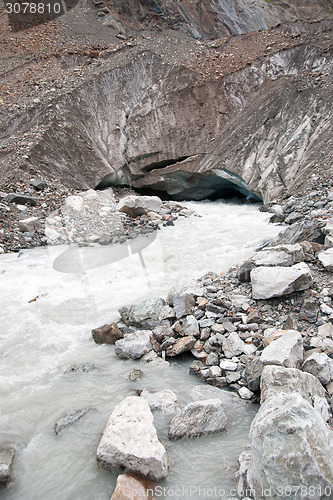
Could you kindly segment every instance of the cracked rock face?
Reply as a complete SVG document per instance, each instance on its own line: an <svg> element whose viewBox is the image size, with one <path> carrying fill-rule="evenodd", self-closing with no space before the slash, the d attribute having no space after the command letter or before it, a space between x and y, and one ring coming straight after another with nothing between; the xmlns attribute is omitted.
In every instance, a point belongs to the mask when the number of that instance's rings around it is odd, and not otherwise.
<svg viewBox="0 0 333 500"><path fill-rule="evenodd" d="M331 51L323 52L313 44L308 46L304 44L253 61L241 69L217 79L209 78L204 79L200 73L188 68L165 63L153 53L148 51L137 54L126 64L108 70L47 106L42 104L7 125L9 132L19 138L29 130L39 130L29 149L29 163L38 169L42 165L46 174L57 175L65 185L82 189L100 186L129 184L138 189L142 188L165 192L174 199L198 199L220 197L231 191L269 201L302 183L316 162L320 162L330 151L330 131L333 119L332 90L328 76L332 66ZM320 75L315 81L303 76L314 72ZM8 134L4 129L4 142Z"/></svg>

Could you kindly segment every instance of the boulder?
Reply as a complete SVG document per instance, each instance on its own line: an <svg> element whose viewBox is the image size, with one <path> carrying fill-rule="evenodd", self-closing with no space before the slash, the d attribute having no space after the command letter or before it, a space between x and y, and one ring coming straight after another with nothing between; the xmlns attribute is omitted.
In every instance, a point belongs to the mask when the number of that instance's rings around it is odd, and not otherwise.
<svg viewBox="0 0 333 500"><path fill-rule="evenodd" d="M159 213L161 209L162 205L162 200L156 196L139 196L131 195L125 197L120 200L117 206L117 211L125 213L131 217L137 217L152 211L153 212Z"/></svg>
<svg viewBox="0 0 333 500"><path fill-rule="evenodd" d="M39 219L36 217L32 217L18 221L18 227L21 232L32 232L38 229L41 225Z"/></svg>
<svg viewBox="0 0 333 500"><path fill-rule="evenodd" d="M333 444L332 433L319 413L299 394L290 394L280 393L264 402L252 423L250 432L251 448L251 457L248 475L249 484L255 492L256 500L288 498L288 488L303 488L303 493L295 496L303 500L331 498L333 487ZM325 488L330 493L325 496Z"/></svg>
<svg viewBox="0 0 333 500"><path fill-rule="evenodd" d="M97 461L99 466L109 471L126 472L131 472L152 480L158 481L166 477L168 472L168 462L166 450L158 439L152 414L147 401L143 398L136 396L129 396L116 406L108 420L101 439L97 449Z"/></svg>
<svg viewBox="0 0 333 500"><path fill-rule="evenodd" d="M256 253L252 259L253 263L257 266L290 266L297 263L304 261L305 256L304 255L303 250L300 244L288 245L286 244L268 248L260 251Z"/></svg>
<svg viewBox="0 0 333 500"><path fill-rule="evenodd" d="M136 359L140 358L151 350L152 350L151 335L151 331L147 330L140 330L133 333L125 334L124 338L121 339L115 342L115 352L118 357L124 359Z"/></svg>
<svg viewBox="0 0 333 500"><path fill-rule="evenodd" d="M279 266L273 267L259 267L251 271L251 281L253 297L255 299L266 299L274 297L279 297L296 291L308 289L312 283L312 277L308 265L304 263L300 263L290 267L283 267Z"/></svg>
<svg viewBox="0 0 333 500"><path fill-rule="evenodd" d="M247 384L248 388L253 392L258 392L260 389L260 385L261 377L264 366L259 357L255 357L252 361L247 364L245 370L245 377Z"/></svg>
<svg viewBox="0 0 333 500"><path fill-rule="evenodd" d="M179 406L176 394L170 390L166 390L155 392L150 392L146 390L143 390L140 396L147 400L149 406L152 411L157 410L163 413L175 413L179 410Z"/></svg>
<svg viewBox="0 0 333 500"><path fill-rule="evenodd" d="M66 198L64 206L64 209L69 209L73 211L77 212L82 215L84 214L85 210L83 197L81 196L70 196Z"/></svg>
<svg viewBox="0 0 333 500"><path fill-rule="evenodd" d="M113 344L119 339L123 338L123 335L116 323L110 323L112 324L107 324L100 327L92 330L92 334L94 341L98 344Z"/></svg>
<svg viewBox="0 0 333 500"><path fill-rule="evenodd" d="M262 352L260 359L263 365L278 365L290 368L295 368L300 366L303 360L303 343L301 334L298 332L293 330L289 330L280 337L269 344Z"/></svg>
<svg viewBox="0 0 333 500"><path fill-rule="evenodd" d="M55 431L56 435L60 434L61 431L65 428L79 421L84 415L88 413L90 409L88 408L81 408L83 409L78 409L71 412L62 417L56 422L55 427Z"/></svg>
<svg viewBox="0 0 333 500"><path fill-rule="evenodd" d="M0 488L10 482L12 465L15 451L12 447L4 445L0 445Z"/></svg>
<svg viewBox="0 0 333 500"><path fill-rule="evenodd" d="M166 348L166 355L170 357L172 357L176 356L193 348L196 342L196 338L192 336L186 336L179 339L174 343Z"/></svg>
<svg viewBox="0 0 333 500"><path fill-rule="evenodd" d="M165 305L165 301L161 298L156 298L154 299L148 299L135 305L128 306L124 306L119 309L119 313L124 323L128 326L132 326L140 328L150 327L157 324L159 320L159 316L162 309Z"/></svg>
<svg viewBox="0 0 333 500"><path fill-rule="evenodd" d="M331 248L330 248L325 251L321 252L318 254L318 258L321 263L327 271L333 272L333 247Z"/></svg>
<svg viewBox="0 0 333 500"><path fill-rule="evenodd" d="M5 199L5 201L9 203L13 203L21 205L24 205L37 206L37 200L34 198L30 196L22 194L16 193L14 194L9 194Z"/></svg>
<svg viewBox="0 0 333 500"><path fill-rule="evenodd" d="M328 385L333 378L333 360L324 353L315 352L305 360L302 367L303 371L307 372L318 378L319 381L324 385Z"/></svg>
<svg viewBox="0 0 333 500"><path fill-rule="evenodd" d="M270 246L275 246L283 244L293 244L304 241L319 241L323 238L322 229L325 225L326 222L315 219L311 220L307 220L300 222L296 222L288 227L283 231L278 234L276 238L275 238L270 242Z"/></svg>
<svg viewBox="0 0 333 500"><path fill-rule="evenodd" d="M227 423L227 418L224 412L222 401L218 398L198 401L189 404L177 413L170 423L169 434L168 433L170 439L176 439L201 436L201 435L210 434L223 431L226 427Z"/></svg>
<svg viewBox="0 0 333 500"><path fill-rule="evenodd" d="M325 390L316 377L308 373L305 373L295 368L287 368L279 366L270 365L265 367L263 370L261 380L261 404L281 393L290 394L299 394L312 405L314 397L321 398L325 398Z"/></svg>
<svg viewBox="0 0 333 500"><path fill-rule="evenodd" d="M244 350L245 343L241 340L236 332L233 332L229 334L229 336L224 340L223 345L223 351L226 358L232 358L233 356L237 356L243 354Z"/></svg>
<svg viewBox="0 0 333 500"><path fill-rule="evenodd" d="M110 500L154 500L154 495L153 493L155 485L154 483L148 480L138 476L134 474L122 474L118 476L115 490Z"/></svg>

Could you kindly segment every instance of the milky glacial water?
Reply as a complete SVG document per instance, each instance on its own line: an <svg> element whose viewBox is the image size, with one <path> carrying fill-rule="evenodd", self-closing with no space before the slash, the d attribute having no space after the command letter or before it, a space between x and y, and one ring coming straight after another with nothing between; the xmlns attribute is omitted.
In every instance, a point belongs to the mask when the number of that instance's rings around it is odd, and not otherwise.
<svg viewBox="0 0 333 500"><path fill-rule="evenodd" d="M169 368L142 366L139 361L121 360L115 356L113 346L95 344L91 336L91 329L120 318L117 311L120 306L159 296L165 297L169 289L183 279L199 277L208 271L225 272L232 266L241 263L253 253L256 246L277 234L279 228L267 223L268 215L259 212L257 206L217 202L193 202L185 204L199 215L177 221L176 226L163 228L151 244L138 253L114 262L112 249L105 247L88 252L64 247L47 247L0 256L0 287L1 301L0 324L0 442L15 444L16 450L12 484L0 493L2 500L110 500L117 476L97 468L95 454L101 432L109 415L117 403L137 389L147 388L153 390L174 389L182 405L195 399L190 390L200 383L196 377L188 374L189 361L174 359ZM238 455L248 443L248 430L256 409L254 405L240 401L237 396L221 391L225 395L225 406L229 422L227 431L211 436L171 442L167 438L167 421L157 415L156 423L169 455L171 464L168 478L161 483L167 498L209 498L236 497L233 477ZM55 436L54 425L59 418L73 410L86 407L91 409L80 421ZM137 382L129 382L128 375L133 368L143 369L144 377ZM73 372L69 369L81 363L89 363L97 369L89 372Z"/></svg>

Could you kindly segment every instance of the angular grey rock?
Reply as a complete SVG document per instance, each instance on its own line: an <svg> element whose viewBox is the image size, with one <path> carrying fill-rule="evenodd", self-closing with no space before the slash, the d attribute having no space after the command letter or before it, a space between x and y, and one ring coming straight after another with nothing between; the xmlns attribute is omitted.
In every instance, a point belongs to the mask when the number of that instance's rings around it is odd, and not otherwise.
<svg viewBox="0 0 333 500"><path fill-rule="evenodd" d="M283 231L279 233L277 237L270 241L270 246L276 246L282 244L293 244L304 241L316 241L322 237L322 229L325 225L325 222L315 219L313 220L307 220L300 222L296 222L288 227Z"/></svg>
<svg viewBox="0 0 333 500"><path fill-rule="evenodd" d="M255 499L260 500L266 500L267 496L264 491L270 491L269 498L278 499L281 492L293 486L298 487L304 487L304 494L301 499L310 500L314 489L322 492L329 491L329 495L319 494L316 498L330 498L333 490L333 444L332 433L319 413L299 394L287 394L281 393L267 400L260 408L258 413L252 423L250 432L251 446L251 457L248 475L249 483L255 492Z"/></svg>
<svg viewBox="0 0 333 500"><path fill-rule="evenodd" d="M252 270L255 266L253 262L250 260L245 262L239 267L239 268L237 272L237 278L242 282L246 282L250 281L250 274Z"/></svg>
<svg viewBox="0 0 333 500"><path fill-rule="evenodd" d="M144 377L144 372L143 374L142 370L136 369L132 369L129 374L128 377L129 380L133 382L135 382L139 380Z"/></svg>
<svg viewBox="0 0 333 500"><path fill-rule="evenodd" d="M310 323L316 323L318 317L319 311L319 306L318 301L312 298L305 298L303 302L299 316L300 321L307 321Z"/></svg>
<svg viewBox="0 0 333 500"><path fill-rule="evenodd" d="M133 333L125 334L124 338L121 339L115 342L115 352L118 357L124 359L136 359L140 358L151 350L152 350L151 335L151 331L147 330L140 330Z"/></svg>
<svg viewBox="0 0 333 500"><path fill-rule="evenodd" d="M189 404L177 413L170 423L169 432L168 434L170 439L177 439L189 437L194 437L223 431L226 427L227 423L227 418L224 412L223 405L220 399L209 399L194 402Z"/></svg>
<svg viewBox="0 0 333 500"><path fill-rule="evenodd" d="M239 396L243 399L247 400L251 400L254 395L254 393L247 388L245 387L241 387L238 391Z"/></svg>
<svg viewBox="0 0 333 500"><path fill-rule="evenodd" d="M166 450L158 439L154 423L154 419L147 401L143 398L136 396L129 396L116 406L108 420L101 439L97 449L97 461L99 466L110 471L134 473L152 480L158 481L166 477L168 472L168 462Z"/></svg>
<svg viewBox="0 0 333 500"><path fill-rule="evenodd" d="M23 232L31 232L37 230L40 226L41 225L39 219L36 217L29 217L29 218L18 221L18 226L20 231Z"/></svg>
<svg viewBox="0 0 333 500"><path fill-rule="evenodd" d="M245 370L245 378L249 389L253 392L258 392L260 389L260 385L261 377L264 366L261 361L259 357L255 357L254 360L247 364Z"/></svg>
<svg viewBox="0 0 333 500"><path fill-rule="evenodd" d="M266 248L256 253L252 259L253 263L257 266L290 266L303 261L305 257L302 248L300 244L288 245L287 244L273 247Z"/></svg>
<svg viewBox="0 0 333 500"><path fill-rule="evenodd" d="M157 298L153 299L148 299L135 305L128 306L124 306L118 310L123 321L127 326L144 327L151 326L157 324L159 320L159 316L162 309L165 305L165 301L161 298Z"/></svg>
<svg viewBox="0 0 333 500"><path fill-rule="evenodd" d="M117 210L121 212L125 213L131 217L135 217L146 214L151 211L159 213L162 206L162 200L156 196L139 196L131 195L125 197L120 200L117 206Z"/></svg>
<svg viewBox="0 0 333 500"><path fill-rule="evenodd" d="M324 337L328 337L333 338L333 324L331 323L326 323L318 327L318 336Z"/></svg>
<svg viewBox="0 0 333 500"><path fill-rule="evenodd" d="M84 202L83 198L80 196L70 196L66 198L65 203L65 209L69 209L82 215L83 215L85 211Z"/></svg>
<svg viewBox="0 0 333 500"><path fill-rule="evenodd" d="M302 370L311 374L317 378L325 386L329 384L333 379L333 360L326 355L328 354L315 352L304 361L302 368Z"/></svg>
<svg viewBox="0 0 333 500"><path fill-rule="evenodd" d="M263 370L261 380L261 404L281 393L290 394L299 394L312 405L314 397L321 398L325 398L325 390L316 377L308 373L303 372L295 368L287 368L279 366L270 365L265 367Z"/></svg>
<svg viewBox="0 0 333 500"><path fill-rule="evenodd" d="M332 247L323 252L321 252L318 254L318 258L321 263L325 268L328 271L333 272L333 247Z"/></svg>
<svg viewBox="0 0 333 500"><path fill-rule="evenodd" d="M0 488L10 482L12 465L15 451L12 447L4 445L0 445Z"/></svg>
<svg viewBox="0 0 333 500"><path fill-rule="evenodd" d="M13 203L21 205L25 205L36 206L38 201L34 198L30 196L25 195L16 193L17 194L12 194L8 195L5 199L8 203Z"/></svg>
<svg viewBox="0 0 333 500"><path fill-rule="evenodd" d="M195 304L195 299L192 294L186 293L177 293L172 297L172 302L177 319L181 318L186 315L190 315L192 312L193 308Z"/></svg>
<svg viewBox="0 0 333 500"><path fill-rule="evenodd" d="M290 267L283 267L279 266L273 267L258 267L251 272L251 281L253 297L255 299L265 299L282 296L296 291L308 289L312 283L312 278L310 270L307 264L303 263L300 263Z"/></svg>
<svg viewBox="0 0 333 500"><path fill-rule="evenodd" d="M182 327L183 333L186 337L187 336L191 335L197 337L201 334L200 333L198 322L194 316L192 315L188 315L183 323L183 329Z"/></svg>
<svg viewBox="0 0 333 500"><path fill-rule="evenodd" d="M62 417L56 422L55 427L55 431L56 435L60 434L61 431L65 428L79 421L84 415L88 413L90 409L88 408L81 408L83 409L78 409L71 412Z"/></svg>
<svg viewBox="0 0 333 500"><path fill-rule="evenodd" d="M303 343L301 334L297 331L289 330L280 337L269 344L262 352L260 359L263 365L278 365L290 368L296 368L300 366L303 360Z"/></svg>
<svg viewBox="0 0 333 500"><path fill-rule="evenodd" d="M150 392L145 389L141 393L140 397L146 399L148 403L151 410L153 411L155 410L160 411L163 413L176 413L180 409L176 394L170 390L166 390L155 392Z"/></svg>
<svg viewBox="0 0 333 500"><path fill-rule="evenodd" d="M151 350L140 359L140 363L151 366L167 367L171 364L167 361L158 356L156 352L152 350Z"/></svg>
<svg viewBox="0 0 333 500"><path fill-rule="evenodd" d="M232 358L233 356L237 356L242 355L244 351L245 343L241 340L236 332L232 332L224 341L222 346L223 352L226 358Z"/></svg>

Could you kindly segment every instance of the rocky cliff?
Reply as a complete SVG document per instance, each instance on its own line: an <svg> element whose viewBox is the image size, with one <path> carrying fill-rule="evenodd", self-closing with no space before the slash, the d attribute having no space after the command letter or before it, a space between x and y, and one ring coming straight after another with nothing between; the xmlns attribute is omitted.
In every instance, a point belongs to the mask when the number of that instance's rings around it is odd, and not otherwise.
<svg viewBox="0 0 333 500"><path fill-rule="evenodd" d="M269 202L300 188L311 173L329 176L332 160L330 131L332 124L332 21L325 20L317 23L291 22L275 28L209 41L196 41L183 36L144 34L114 45L44 54L41 62L32 60L25 64L35 77L34 86L21 86L31 75L22 78L22 64L5 73L7 80L16 82L6 99L16 95L22 105L2 106L1 147L0 155L2 177L7 179L20 166L22 172L60 180L64 186L81 189L111 185L129 185L137 189L148 189L165 193L173 199L197 199L224 196L234 191ZM44 68L57 76L57 86L54 78L37 81L37 72ZM125 20L133 19L134 7L129 1L129 7L123 15ZM301 2L303 11L306 7L312 12L312 3ZM182 2L183 7L194 8L194 2ZM240 8L240 2L233 2L233 8Z"/></svg>

